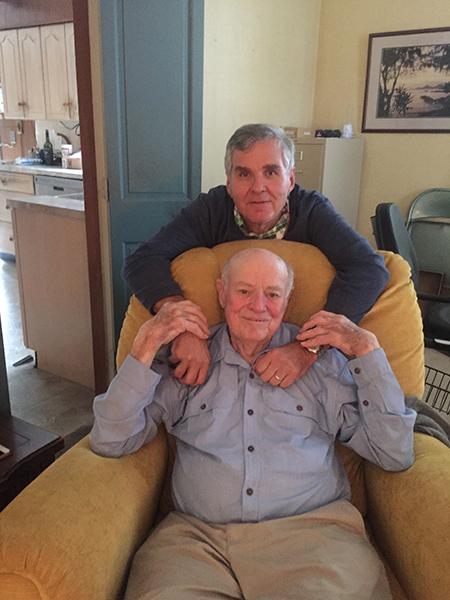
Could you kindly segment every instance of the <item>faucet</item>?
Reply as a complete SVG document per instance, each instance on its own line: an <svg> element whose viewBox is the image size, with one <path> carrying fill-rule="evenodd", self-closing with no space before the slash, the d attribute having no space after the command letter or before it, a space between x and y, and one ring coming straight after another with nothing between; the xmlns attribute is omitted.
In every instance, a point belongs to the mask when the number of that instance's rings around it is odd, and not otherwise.
<svg viewBox="0 0 450 600"><path fill-rule="evenodd" d="M60 133L56 133L57 136L59 136L64 139L67 144L71 144L71 142L69 138L64 134Z"/></svg>

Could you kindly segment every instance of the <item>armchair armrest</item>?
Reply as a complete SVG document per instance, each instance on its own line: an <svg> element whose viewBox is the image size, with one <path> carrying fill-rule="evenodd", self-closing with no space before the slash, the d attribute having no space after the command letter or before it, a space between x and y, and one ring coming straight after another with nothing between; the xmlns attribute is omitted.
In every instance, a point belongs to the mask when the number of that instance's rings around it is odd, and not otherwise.
<svg viewBox="0 0 450 600"><path fill-rule="evenodd" d="M109 600L120 598L133 555L146 536L157 511L167 456L167 444L164 432L160 431L155 439L135 453L118 459L108 459L97 456L90 450L88 437L84 439L57 460L8 505L0 515L0 585L2 600L34 600L48 598L71 600Z"/></svg>
<svg viewBox="0 0 450 600"><path fill-rule="evenodd" d="M366 480L369 509L369 519L374 536L408 597L412 600L441 600L447 597L450 587L450 572L448 568L448 558L450 551L450 449L439 441L423 434L415 433L415 462L411 468L402 473L389 473L370 463L366 463Z"/></svg>

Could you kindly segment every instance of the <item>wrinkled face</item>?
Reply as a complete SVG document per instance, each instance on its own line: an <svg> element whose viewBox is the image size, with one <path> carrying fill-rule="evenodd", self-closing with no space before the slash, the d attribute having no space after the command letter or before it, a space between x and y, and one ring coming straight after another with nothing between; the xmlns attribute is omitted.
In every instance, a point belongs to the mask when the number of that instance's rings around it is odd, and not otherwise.
<svg viewBox="0 0 450 600"><path fill-rule="evenodd" d="M280 325L291 293L287 294L288 277L285 265L268 252L263 255L256 253L237 261L229 273L226 287L221 280L217 281L220 305L224 308L226 320L228 324L233 348L238 349L237 345L249 343L268 343Z"/></svg>
<svg viewBox="0 0 450 600"><path fill-rule="evenodd" d="M295 176L294 169L288 171L285 165L282 151L274 138L261 142L256 142L247 150L243 152L238 150L233 151L231 158L231 172L227 174L227 189L250 231L259 234L267 232L276 224L288 196L295 184Z"/></svg>

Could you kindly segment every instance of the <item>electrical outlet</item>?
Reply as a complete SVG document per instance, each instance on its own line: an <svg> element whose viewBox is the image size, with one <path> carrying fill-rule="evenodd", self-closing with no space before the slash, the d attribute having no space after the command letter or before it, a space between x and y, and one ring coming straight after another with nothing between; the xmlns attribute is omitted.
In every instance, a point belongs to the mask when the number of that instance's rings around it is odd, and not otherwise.
<svg viewBox="0 0 450 600"><path fill-rule="evenodd" d="M14 145L16 142L16 140L15 131L11 130L10 133L10 143Z"/></svg>

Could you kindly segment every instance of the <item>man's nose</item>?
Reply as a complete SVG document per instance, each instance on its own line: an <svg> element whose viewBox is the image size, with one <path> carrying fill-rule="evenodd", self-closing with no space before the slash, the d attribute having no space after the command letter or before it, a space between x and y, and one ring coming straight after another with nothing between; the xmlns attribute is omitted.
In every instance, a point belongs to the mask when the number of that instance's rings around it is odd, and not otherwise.
<svg viewBox="0 0 450 600"><path fill-rule="evenodd" d="M266 300L265 296L263 292L255 292L252 296L251 307L254 311L259 312L264 312L266 309Z"/></svg>
<svg viewBox="0 0 450 600"><path fill-rule="evenodd" d="M253 191L257 193L261 193L265 188L265 181L264 176L262 173L258 174L258 173L253 176L252 181L252 187Z"/></svg>

